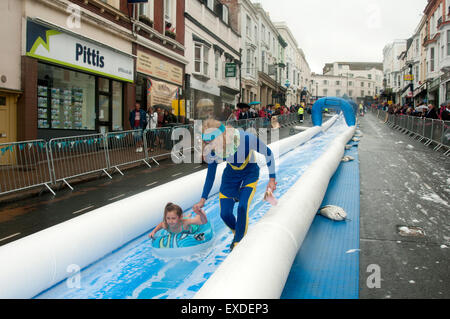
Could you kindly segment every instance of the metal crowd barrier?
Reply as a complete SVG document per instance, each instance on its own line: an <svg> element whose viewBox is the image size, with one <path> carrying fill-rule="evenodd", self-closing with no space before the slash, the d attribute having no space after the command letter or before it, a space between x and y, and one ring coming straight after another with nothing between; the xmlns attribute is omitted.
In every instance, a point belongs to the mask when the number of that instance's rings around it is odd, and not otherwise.
<svg viewBox="0 0 450 319"><path fill-rule="evenodd" d="M423 141L424 145L428 146L435 142L434 150L437 151L444 147L448 149L443 153L447 156L450 155L450 121L441 121L443 120L425 118L406 115L400 115L390 114L383 110L376 110L377 118L387 118L387 125L421 142Z"/></svg>
<svg viewBox="0 0 450 319"><path fill-rule="evenodd" d="M8 143L0 143L0 195L7 194L16 191L23 190L39 186L45 186L55 195L54 191L50 187L52 180L50 172L50 164L47 143L43 140L31 140L31 141Z"/></svg>
<svg viewBox="0 0 450 319"><path fill-rule="evenodd" d="M144 133L146 149L146 155L147 159L151 159L153 161L158 165L160 164L156 160L156 158L162 157L170 155L172 150L173 144L172 137L173 127L164 127L160 128L145 130Z"/></svg>
<svg viewBox="0 0 450 319"><path fill-rule="evenodd" d="M109 168L108 153L106 138L105 134L92 134L82 136L66 137L51 139L48 145L50 153L51 163L51 169L53 177L53 183L63 181L73 191L73 187L66 180L77 177L96 172L104 172L109 178L113 178L106 172Z"/></svg>
<svg viewBox="0 0 450 319"><path fill-rule="evenodd" d="M143 130L132 130L130 131L106 133L108 162L108 168L113 168L118 171L122 175L124 175L119 168L119 166L127 165L143 161L150 169L151 167L147 160L147 156L143 146L147 145L146 138Z"/></svg>

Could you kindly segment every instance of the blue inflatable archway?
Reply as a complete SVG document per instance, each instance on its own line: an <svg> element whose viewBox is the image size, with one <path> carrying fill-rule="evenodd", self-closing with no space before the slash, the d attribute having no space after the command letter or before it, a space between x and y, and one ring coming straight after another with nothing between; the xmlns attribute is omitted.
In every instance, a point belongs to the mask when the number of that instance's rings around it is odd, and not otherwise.
<svg viewBox="0 0 450 319"><path fill-rule="evenodd" d="M351 104L346 100L341 98L335 97L327 97L319 99L315 102L312 108L312 121L314 126L322 126L322 110L326 108L335 109L337 112L342 111L344 114L345 119L348 126L355 126L356 122L355 112Z"/></svg>

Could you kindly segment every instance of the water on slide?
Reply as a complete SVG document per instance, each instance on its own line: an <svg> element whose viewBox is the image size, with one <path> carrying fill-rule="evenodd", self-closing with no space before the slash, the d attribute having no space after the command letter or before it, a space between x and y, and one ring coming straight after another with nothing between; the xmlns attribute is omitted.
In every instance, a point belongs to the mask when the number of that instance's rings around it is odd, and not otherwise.
<svg viewBox="0 0 450 319"><path fill-rule="evenodd" d="M230 252L229 246L233 238L231 231L226 227L220 217L218 193L208 199L205 205L205 210L213 228L215 234L212 245L204 251L196 255L180 258L160 258L152 252L151 240L148 236L152 229L86 268L76 275L63 281L35 297L45 299L130 299L154 299L191 299L223 261ZM280 157L277 162L277 189L274 195L279 199L298 180L311 163L318 159L335 137L348 127L341 116L336 123L325 133L320 133L311 140ZM268 180L267 167L261 168L259 183L249 213L249 229L272 207L263 198ZM186 214L193 213L189 209ZM173 200L176 204L176 196ZM237 209L235 204L235 215Z"/></svg>

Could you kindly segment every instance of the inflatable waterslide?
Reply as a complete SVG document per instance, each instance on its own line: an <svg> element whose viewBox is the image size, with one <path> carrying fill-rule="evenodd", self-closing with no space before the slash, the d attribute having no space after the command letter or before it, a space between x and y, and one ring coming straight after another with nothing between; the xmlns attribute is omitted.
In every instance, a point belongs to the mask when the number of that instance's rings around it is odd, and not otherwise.
<svg viewBox="0 0 450 319"><path fill-rule="evenodd" d="M231 298L279 298L281 294L294 258L322 201L330 179L340 163L346 143L353 137L355 125L349 125L342 116L335 116L322 125L317 124L310 129L270 145L277 159L278 206L273 207L262 200L268 178L267 169L263 167L255 196L250 210L248 234L230 254L228 247L232 239L232 234L224 225L219 216L218 192L221 174L226 164L219 166L212 194L205 207L209 221L214 229L213 243L206 249L181 258L157 256L152 249L152 243L147 235L162 219L162 213L166 202L177 202L189 215L191 207L199 200L207 169L184 177L175 181L111 204L66 222L0 247L0 298ZM316 104L313 112L322 108L321 104Z"/></svg>

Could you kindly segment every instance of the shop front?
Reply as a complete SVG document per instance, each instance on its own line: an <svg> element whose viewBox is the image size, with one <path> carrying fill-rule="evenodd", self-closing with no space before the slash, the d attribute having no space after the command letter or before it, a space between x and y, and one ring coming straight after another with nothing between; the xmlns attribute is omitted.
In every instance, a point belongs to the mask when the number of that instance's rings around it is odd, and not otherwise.
<svg viewBox="0 0 450 319"><path fill-rule="evenodd" d="M178 122L184 122L186 117L185 103L182 94L184 69L181 63L174 61L170 61L166 58L160 57L155 53L143 48L137 50L137 60L136 69L137 73L136 86L136 101L141 103L144 111L150 107L159 107L165 109L174 114L177 118Z"/></svg>
<svg viewBox="0 0 450 319"><path fill-rule="evenodd" d="M440 86L440 77L438 77L430 82L429 88L428 91L428 103L432 104L435 106L439 106Z"/></svg>
<svg viewBox="0 0 450 319"><path fill-rule="evenodd" d="M239 91L233 89L226 86L220 86L220 91L222 104L221 117L220 115L221 120L226 120L231 115L232 111L236 108L237 102L237 96L239 93Z"/></svg>
<svg viewBox="0 0 450 319"><path fill-rule="evenodd" d="M26 83L24 93L27 98L23 106L25 125L29 125L37 129L36 137L47 139L64 136L79 135L123 130L126 111L124 94L127 83L134 83L134 58L130 55L87 38L44 22L27 19L26 56L22 60L23 79ZM28 79L37 79L32 83Z"/></svg>
<svg viewBox="0 0 450 319"><path fill-rule="evenodd" d="M450 99L450 72L445 72L441 77L441 93L442 91L441 103L445 103L447 104Z"/></svg>
<svg viewBox="0 0 450 319"><path fill-rule="evenodd" d="M423 104L428 102L427 97L427 82L423 83L419 82L419 84L420 86L415 89L414 92L414 101L416 106Z"/></svg>

